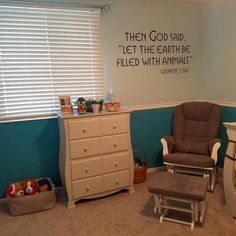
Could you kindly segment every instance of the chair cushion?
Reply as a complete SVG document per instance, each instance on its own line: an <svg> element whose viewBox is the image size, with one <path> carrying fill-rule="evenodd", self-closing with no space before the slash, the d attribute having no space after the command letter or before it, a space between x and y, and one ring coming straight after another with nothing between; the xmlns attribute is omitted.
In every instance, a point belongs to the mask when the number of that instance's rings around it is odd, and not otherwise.
<svg viewBox="0 0 236 236"><path fill-rule="evenodd" d="M173 136L176 138L193 141L200 142L205 141L209 141L217 137L220 125L220 106L212 103L204 102L188 102L177 106L174 113L173 128Z"/></svg>
<svg viewBox="0 0 236 236"><path fill-rule="evenodd" d="M176 139L176 146L174 151L176 152L193 153L200 154L209 155L209 153L208 142L198 142L186 140L178 139Z"/></svg>
<svg viewBox="0 0 236 236"><path fill-rule="evenodd" d="M215 165L215 163L213 159L206 155L189 153L176 152L174 153L170 153L163 156L164 161L168 163L179 165L183 165L190 166L206 168L214 167Z"/></svg>
<svg viewBox="0 0 236 236"><path fill-rule="evenodd" d="M205 199L208 186L208 179L206 178L175 173L162 172L158 172L153 180L149 185L148 188L149 192L156 194L161 194L168 197L174 197L182 199L187 199L191 200L202 201Z"/></svg>
<svg viewBox="0 0 236 236"><path fill-rule="evenodd" d="M187 102L182 104L182 111L184 115L186 120L204 121L206 121L208 120L213 108L215 104L206 102Z"/></svg>

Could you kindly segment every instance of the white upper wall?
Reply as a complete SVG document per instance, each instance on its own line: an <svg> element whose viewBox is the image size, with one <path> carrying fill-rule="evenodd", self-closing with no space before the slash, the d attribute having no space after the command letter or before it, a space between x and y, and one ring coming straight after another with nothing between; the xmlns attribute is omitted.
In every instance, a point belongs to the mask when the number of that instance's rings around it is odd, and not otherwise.
<svg viewBox="0 0 236 236"><path fill-rule="evenodd" d="M175 101L192 100L199 99L199 95L201 80L201 21L202 5L194 3L147 0L121 0L117 1L109 1L111 9L103 14L102 19L105 78L106 89L112 88L121 100L123 105L128 106L137 106L171 102ZM123 67L117 66L117 59L121 58L126 59L134 57L140 60L144 57L146 59L149 57L159 58L160 57L183 57L192 56L190 60L189 64L178 64L165 66L161 65L147 66L140 65L136 67ZM165 46L172 45L190 45L190 53L172 53L161 55L157 53L147 55L141 54L139 50L130 55L124 55L119 45L128 45L140 47L140 45L154 45L155 49L159 45ZM166 42L151 42L147 35L153 30L168 34L169 38ZM125 32L138 33L136 32L145 33L147 37L146 41L140 42L127 41L125 37ZM170 33L182 33L185 37L183 41L179 42L174 42L170 40ZM174 69L178 73L161 74L166 72L161 69ZM186 69L187 73L180 73ZM99 1L104 3L108 1Z"/></svg>
<svg viewBox="0 0 236 236"><path fill-rule="evenodd" d="M197 0L130 0L69 0L35 0L35 2L49 2L97 4L110 4L110 10L102 13L102 41L104 61L105 83L105 90L112 88L121 101L123 106L139 106L199 99L201 90L201 34L202 4ZM142 33L143 37L141 41L135 40L128 40L125 35L126 32L131 34ZM148 54L141 53L141 46L151 46L152 48ZM169 38L163 41L153 40L157 33L159 38L162 34ZM137 59L131 59L130 63L139 63L139 66L125 66L126 61L132 58ZM174 47L174 51L161 53L161 51L167 49L164 46ZM147 66L143 65L143 61L149 60L153 65ZM171 64L166 65L166 61L171 61ZM157 32L149 36L151 31Z"/></svg>
<svg viewBox="0 0 236 236"><path fill-rule="evenodd" d="M236 102L236 91L235 87L236 75L236 49L235 45L236 39L236 0L208 0L204 8L203 27L203 54L202 52L203 60L202 67L203 65L204 93L204 98L208 100L231 102Z"/></svg>
<svg viewBox="0 0 236 236"><path fill-rule="evenodd" d="M235 102L236 93L234 84L236 72L236 48L234 45L236 41L236 0L118 0L30 0L37 2L83 3L88 4L92 3L99 4L110 4L111 8L107 11L102 13L102 38L104 59L105 81L105 86L106 90L112 87L124 106L138 106L189 100L202 99L216 101ZM142 65L125 67L117 66L117 59L122 58L122 59L137 58L140 60L150 58L176 57L186 57L190 55L192 57L186 65L184 61L178 65L160 65L146 66ZM155 50L158 45L164 46L177 45L190 45L190 53L163 54L161 55L156 52L153 54L141 54L140 49L142 45L154 46ZM183 33L185 41L177 42L170 41L170 37L166 42L151 41L148 35L153 29L158 33L166 33L169 37L171 33ZM125 40L125 32L146 34L146 40L133 42ZM136 52L130 54L124 53L119 45L124 46L136 46ZM180 69L188 69L188 73L182 74ZM164 69L170 69L168 74L163 74ZM170 73L174 71L178 71L178 73Z"/></svg>

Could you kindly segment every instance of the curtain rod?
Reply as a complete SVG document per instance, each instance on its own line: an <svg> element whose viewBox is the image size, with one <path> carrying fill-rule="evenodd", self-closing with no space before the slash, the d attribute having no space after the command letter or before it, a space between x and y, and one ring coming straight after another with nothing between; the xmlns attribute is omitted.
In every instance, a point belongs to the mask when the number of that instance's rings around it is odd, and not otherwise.
<svg viewBox="0 0 236 236"><path fill-rule="evenodd" d="M72 7L90 8L99 8L106 11L110 9L110 5L108 4L98 5L100 4L88 4L72 3L74 4L68 3L59 3L55 2L54 4L52 1L52 3L28 1L14 1L0 0L0 5L1 3L8 4L29 4L38 5L55 6L61 6L67 7L65 6Z"/></svg>

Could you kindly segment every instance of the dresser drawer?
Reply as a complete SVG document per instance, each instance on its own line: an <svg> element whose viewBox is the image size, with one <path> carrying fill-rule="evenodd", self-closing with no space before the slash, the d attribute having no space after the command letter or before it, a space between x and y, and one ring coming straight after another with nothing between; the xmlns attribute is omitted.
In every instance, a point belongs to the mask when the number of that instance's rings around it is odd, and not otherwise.
<svg viewBox="0 0 236 236"><path fill-rule="evenodd" d="M102 169L101 162L102 162L100 157L96 158L89 158L89 160L76 160L71 162L71 168L72 180L74 180L86 178L102 174Z"/></svg>
<svg viewBox="0 0 236 236"><path fill-rule="evenodd" d="M102 161L103 173L107 173L124 170L129 168L129 163L130 159L129 152L123 152L121 153L112 154L108 155L104 155L102 158Z"/></svg>
<svg viewBox="0 0 236 236"><path fill-rule="evenodd" d="M90 139L78 140L74 141L70 141L70 158L73 159L96 155L99 155L101 152L101 142L100 138L92 138Z"/></svg>
<svg viewBox="0 0 236 236"><path fill-rule="evenodd" d="M94 177L90 178L82 180L73 181L72 184L73 198L77 198L81 197L88 196L98 193L102 191L102 177Z"/></svg>
<svg viewBox="0 0 236 236"><path fill-rule="evenodd" d="M124 133L128 132L128 118L127 114L122 114L124 115L112 115L108 117L105 117L101 118L101 129L102 135L110 135L115 134Z"/></svg>
<svg viewBox="0 0 236 236"><path fill-rule="evenodd" d="M129 172L127 169L126 171L116 172L117 173L108 174L103 176L103 190L106 191L112 190L129 186L130 180L129 182L130 175L129 177Z"/></svg>
<svg viewBox="0 0 236 236"><path fill-rule="evenodd" d="M93 118L88 118L86 119L82 118L80 119L74 120L70 120L68 123L68 127L69 139L71 140L87 138L99 136L100 131L99 130L99 119Z"/></svg>
<svg viewBox="0 0 236 236"><path fill-rule="evenodd" d="M123 134L119 135L109 136L103 137L101 138L102 144L102 150L104 154L106 153L110 153L115 152L128 150L129 146L129 141L128 134Z"/></svg>

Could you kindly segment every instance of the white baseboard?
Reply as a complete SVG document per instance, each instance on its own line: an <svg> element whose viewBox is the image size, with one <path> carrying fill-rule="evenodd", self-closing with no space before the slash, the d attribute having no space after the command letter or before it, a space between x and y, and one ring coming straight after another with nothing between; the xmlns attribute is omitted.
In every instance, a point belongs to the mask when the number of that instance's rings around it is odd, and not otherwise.
<svg viewBox="0 0 236 236"><path fill-rule="evenodd" d="M7 200L7 198L2 198L1 200L0 198L0 203L5 204Z"/></svg>
<svg viewBox="0 0 236 236"><path fill-rule="evenodd" d="M148 168L147 170L147 174L150 173L162 171L166 171L166 166L160 166L162 167L158 167ZM217 172L222 175L223 173L223 169L219 167L217 167Z"/></svg>
<svg viewBox="0 0 236 236"><path fill-rule="evenodd" d="M219 167L217 167L217 173L221 175L223 175L223 169Z"/></svg>
<svg viewBox="0 0 236 236"><path fill-rule="evenodd" d="M150 173L162 171L165 171L166 170L166 166L160 166L162 167L158 167L148 168L147 170L147 174Z"/></svg>
<svg viewBox="0 0 236 236"><path fill-rule="evenodd" d="M155 172L166 171L166 166L161 166L159 167L148 168L147 170L147 174ZM55 187L55 190L57 194L64 193L67 191L61 186L59 187ZM217 167L217 171L219 175L223 175L223 169L219 167ZM1 199L0 197L0 203L6 203L7 199L8 198L3 198Z"/></svg>

